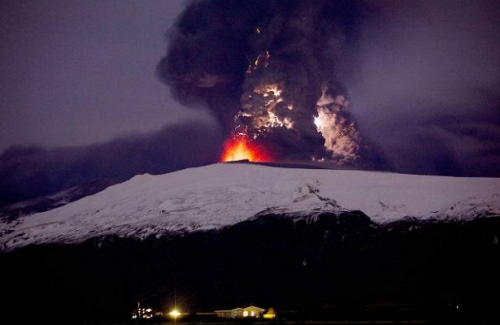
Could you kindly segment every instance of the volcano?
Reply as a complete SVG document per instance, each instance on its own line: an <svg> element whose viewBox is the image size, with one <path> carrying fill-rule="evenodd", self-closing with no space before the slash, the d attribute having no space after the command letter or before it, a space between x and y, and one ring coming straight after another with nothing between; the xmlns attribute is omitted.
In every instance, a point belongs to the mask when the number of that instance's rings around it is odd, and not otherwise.
<svg viewBox="0 0 500 325"><path fill-rule="evenodd" d="M262 162L271 161L272 157L264 147L249 140L247 136L243 135L234 136L226 140L221 158L221 162L226 162L243 160L247 160L253 162Z"/></svg>

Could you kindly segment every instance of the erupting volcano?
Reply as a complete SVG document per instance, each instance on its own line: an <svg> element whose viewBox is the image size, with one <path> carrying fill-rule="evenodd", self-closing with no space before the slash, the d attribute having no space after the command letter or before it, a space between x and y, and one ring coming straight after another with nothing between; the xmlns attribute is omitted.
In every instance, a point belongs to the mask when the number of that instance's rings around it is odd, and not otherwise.
<svg viewBox="0 0 500 325"><path fill-rule="evenodd" d="M263 162L272 160L270 154L263 148L257 144L248 139L248 137L244 135L237 135L232 137L225 141L224 146L223 152L221 156L221 162L225 162L242 160L246 160L254 162Z"/></svg>
<svg viewBox="0 0 500 325"><path fill-rule="evenodd" d="M324 0L318 1L261 0L220 2L213 0L190 2L169 34L170 43L168 53L160 62L157 68L158 76L168 84L179 101L189 106L209 107L226 132L229 139L224 142L222 161L246 159L253 161L269 161L270 157L267 153L272 151L274 159L328 161L340 165L363 166L362 161L383 161L369 156L369 149L357 128L357 123L351 114L349 97L339 75L338 62L344 63L342 52L343 46L352 41L345 32L344 28L352 23L356 13L344 2Z"/></svg>

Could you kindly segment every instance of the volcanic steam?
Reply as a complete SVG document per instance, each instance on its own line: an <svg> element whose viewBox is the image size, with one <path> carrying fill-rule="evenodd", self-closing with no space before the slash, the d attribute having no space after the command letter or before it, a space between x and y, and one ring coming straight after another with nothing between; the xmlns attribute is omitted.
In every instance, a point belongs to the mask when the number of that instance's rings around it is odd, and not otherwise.
<svg viewBox="0 0 500 325"><path fill-rule="evenodd" d="M243 159L255 160L286 159L329 160L341 165L355 165L362 160L363 143L354 119L350 114L346 91L339 80L338 64L342 57L342 49L348 40L346 31L356 18L356 8L353 1L267 0L236 1L205 0L190 2L169 33L169 51L156 68L159 77L170 86L174 95L183 105L209 107L227 131L228 138L224 145L223 161Z"/></svg>

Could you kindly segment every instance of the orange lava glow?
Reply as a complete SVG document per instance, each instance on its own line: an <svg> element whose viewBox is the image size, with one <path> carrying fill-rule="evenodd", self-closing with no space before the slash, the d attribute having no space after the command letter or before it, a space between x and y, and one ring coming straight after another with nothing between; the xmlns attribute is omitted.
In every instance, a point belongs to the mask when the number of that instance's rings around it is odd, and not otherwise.
<svg viewBox="0 0 500 325"><path fill-rule="evenodd" d="M224 149L221 157L221 161L225 162L243 160L248 160L254 162L263 162L271 160L270 155L257 145L248 140L247 136L234 136L225 141L224 145Z"/></svg>

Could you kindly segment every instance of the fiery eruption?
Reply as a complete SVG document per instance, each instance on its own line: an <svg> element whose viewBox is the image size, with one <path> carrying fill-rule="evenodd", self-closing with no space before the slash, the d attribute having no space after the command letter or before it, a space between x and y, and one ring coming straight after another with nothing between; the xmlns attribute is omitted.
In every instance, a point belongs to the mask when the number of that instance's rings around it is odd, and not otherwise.
<svg viewBox="0 0 500 325"><path fill-rule="evenodd" d="M261 162L270 161L271 159L270 155L262 148L258 145L249 140L246 135L237 135L231 137L225 141L222 155L221 156L221 161L226 162L242 160L247 160L253 162Z"/></svg>
<svg viewBox="0 0 500 325"><path fill-rule="evenodd" d="M255 139L264 133L269 133L270 129L278 127L283 127L290 130L293 126L293 121L285 112L293 110L292 104L286 104L282 96L283 86L279 84L261 84L242 96L242 108L235 117L236 122L236 128L240 128L242 123L247 130L249 136Z"/></svg>
<svg viewBox="0 0 500 325"><path fill-rule="evenodd" d="M169 35L171 40L167 56L162 59L158 66L159 77L171 87L175 96L186 105L209 107L228 133L228 139L224 144L223 161L243 159L254 161L269 160L262 148L273 149L273 159L300 159L329 160L342 165L358 163L367 147L363 144L355 122L348 109L347 93L340 81L337 66L341 60L342 48L347 40L341 26L351 26L356 13L350 11L349 2L325 0L265 0L231 1L202 0L190 2Z"/></svg>

